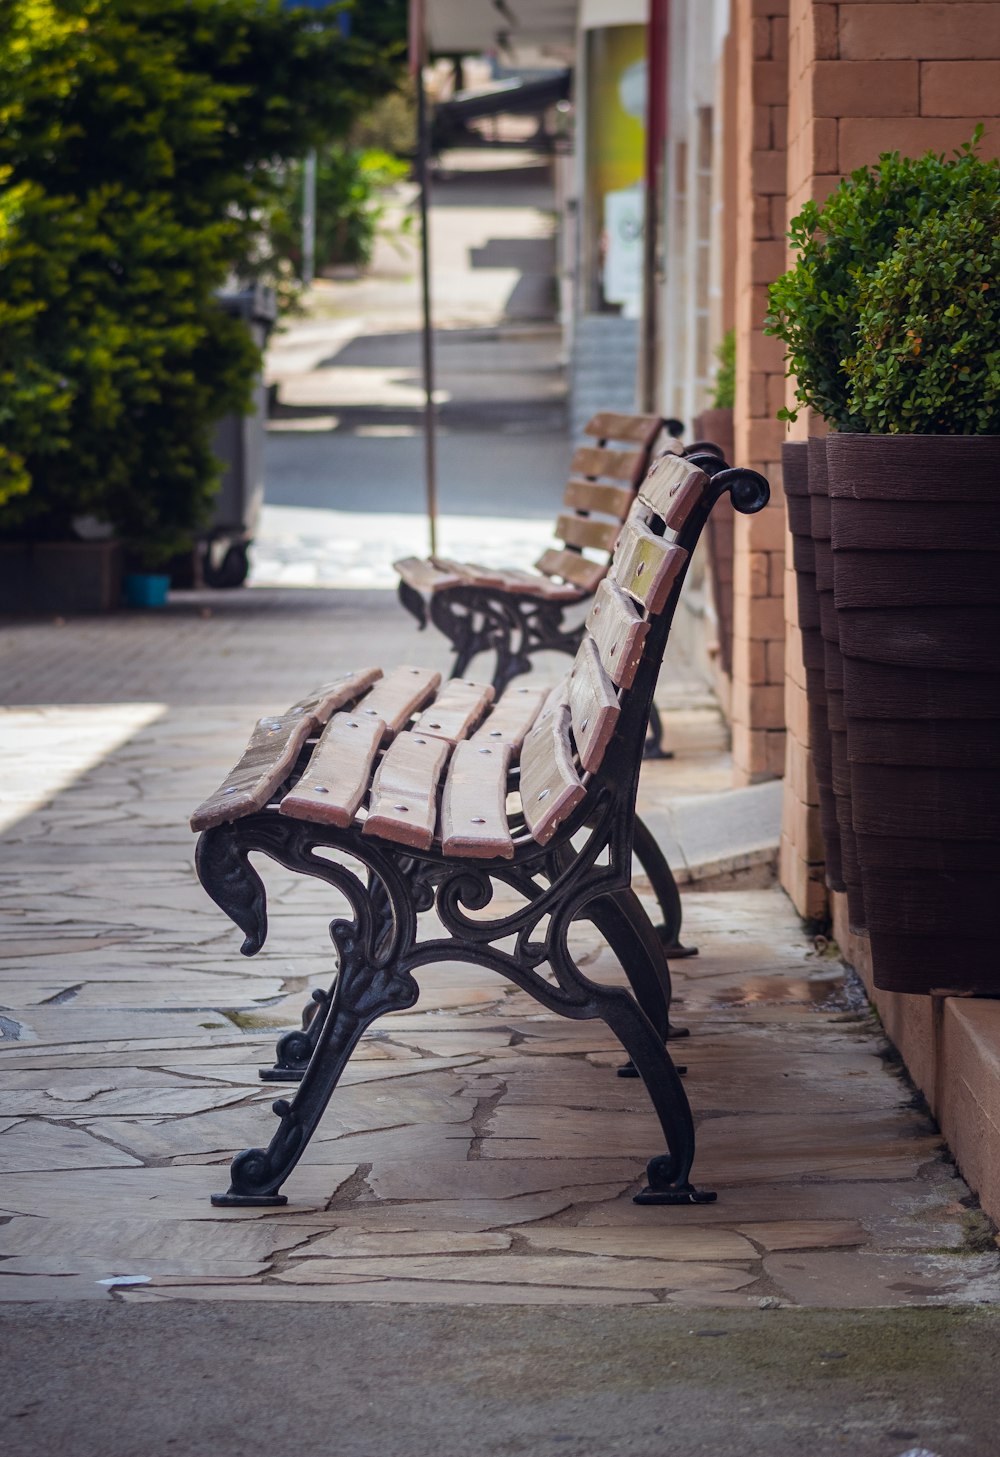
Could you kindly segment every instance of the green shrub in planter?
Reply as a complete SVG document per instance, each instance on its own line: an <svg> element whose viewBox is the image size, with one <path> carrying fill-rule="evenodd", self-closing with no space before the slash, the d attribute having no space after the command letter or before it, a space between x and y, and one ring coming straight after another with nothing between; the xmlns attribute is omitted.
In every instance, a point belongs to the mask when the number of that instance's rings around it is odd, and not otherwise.
<svg viewBox="0 0 1000 1457"><path fill-rule="evenodd" d="M718 364L715 377L711 409L733 409L735 404L736 366L736 340L735 329L730 328L715 349Z"/></svg>
<svg viewBox="0 0 1000 1457"><path fill-rule="evenodd" d="M859 286L857 348L843 364L850 387L849 409L866 430L881 433L980 435L1000 434L1000 193L996 189L971 194L960 206L930 217L916 227L899 231L893 251Z"/></svg>
<svg viewBox="0 0 1000 1457"><path fill-rule="evenodd" d="M796 380L796 397L800 404L814 408L838 431L864 431L872 427L853 401L853 386L843 362L856 353L860 292L875 269L893 252L899 229L918 227L927 219L953 207L958 215L974 199L996 194L1000 180L1000 164L976 154L982 128L977 128L976 135L949 160L931 152L918 159L901 158L898 153L884 153L876 166L859 169L843 180L822 206L810 201L792 222L789 237L799 253L795 265L772 285L765 331L785 341L788 373ZM778 418L795 419L795 412L782 409Z"/></svg>

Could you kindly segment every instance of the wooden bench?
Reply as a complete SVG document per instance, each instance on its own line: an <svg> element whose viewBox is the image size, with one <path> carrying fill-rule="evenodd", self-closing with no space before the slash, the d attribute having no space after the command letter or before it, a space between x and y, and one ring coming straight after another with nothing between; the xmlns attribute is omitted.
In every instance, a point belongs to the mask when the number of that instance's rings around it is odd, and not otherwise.
<svg viewBox="0 0 1000 1457"><path fill-rule="evenodd" d="M681 453L681 443L669 432L681 424L651 415L629 415L603 411L590 419L583 432L593 443L580 446L571 457L570 472L554 534L559 545L545 551L531 572L520 567L493 568L442 558L405 558L393 564L400 575L399 599L423 629L430 620L450 641L454 656L451 676L465 678L472 659L482 651L496 654L492 684L498 695L513 678L530 671L532 655L541 651L577 652L583 633L582 622L567 628L563 620L566 609L590 599L607 573L614 544L656 447Z"/></svg>
<svg viewBox="0 0 1000 1457"><path fill-rule="evenodd" d="M650 703L686 567L713 504L727 490L741 512L759 511L769 497L764 478L704 456L704 468L669 454L653 462L622 531L609 576L596 591L572 669L552 691L514 684L499 698L493 688L413 668L348 672L286 712L259 721L243 759L194 816L198 874L207 892L244 933L243 954L259 952L267 933L265 889L248 856L262 852L286 868L323 880L346 897L352 914L330 924L338 968L330 991L318 994L308 1026L281 1039L278 1060L293 1069L308 1057L295 1097L273 1103L280 1122L267 1149L249 1149L233 1160L230 1189L212 1200L219 1205L283 1204L282 1185L302 1154L359 1039L376 1017L414 1005L421 966L460 959L497 971L551 1010L576 1019L602 1017L618 1037L648 1090L668 1145L647 1164L648 1187L635 1198L642 1203L695 1203L709 1198L690 1184L695 1132L687 1096L667 1050L670 994L669 966L651 923L631 886L635 800ZM632 990L596 984L577 965L567 940L576 919L589 920L609 942ZM517 900L488 913L496 891L515 891ZM440 927L418 925L418 913L434 908Z"/></svg>

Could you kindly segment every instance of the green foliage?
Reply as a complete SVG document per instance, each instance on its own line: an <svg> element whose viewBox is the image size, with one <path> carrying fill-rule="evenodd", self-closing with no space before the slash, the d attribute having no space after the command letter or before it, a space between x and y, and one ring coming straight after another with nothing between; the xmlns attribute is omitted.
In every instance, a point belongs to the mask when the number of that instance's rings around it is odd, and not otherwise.
<svg viewBox="0 0 1000 1457"><path fill-rule="evenodd" d="M718 364L715 377L712 401L712 408L721 409L732 409L735 403L736 365L736 340L735 329L729 329L715 349L715 353Z"/></svg>
<svg viewBox="0 0 1000 1457"><path fill-rule="evenodd" d="M386 226L387 203L384 190L403 180L409 173L409 164L381 150L361 150L336 144L323 150L317 157L315 271L338 265L366 266L370 261L376 237ZM301 277L302 203L303 188L301 164L288 169L280 207L275 213L269 230L276 258L289 260L296 275Z"/></svg>
<svg viewBox="0 0 1000 1457"><path fill-rule="evenodd" d="M214 423L224 412L247 408L259 357L242 324L221 312L214 295L231 277L251 274L282 161L347 131L355 116L397 80L405 11L402 0L360 7L348 39L340 35L336 12L282 11L279 0L0 0L0 535L67 537L75 516L89 513L105 520L152 565L185 544L209 510L219 468L209 447Z"/></svg>
<svg viewBox="0 0 1000 1457"><path fill-rule="evenodd" d="M416 101L414 84L407 76L397 89L381 98L352 124L348 139L350 145L361 150L376 149L401 157L413 157L417 148L416 125Z"/></svg>
<svg viewBox="0 0 1000 1457"><path fill-rule="evenodd" d="M857 348L843 364L850 387L849 408L866 430L883 433L1000 434L1000 193L995 189L966 196L960 206L925 219L919 226L899 231L893 252L859 285Z"/></svg>
<svg viewBox="0 0 1000 1457"><path fill-rule="evenodd" d="M859 169L843 180L822 207L810 201L792 222L789 237L799 252L795 265L772 285L765 331L785 341L788 373L796 379L796 400L819 411L837 430L865 430L865 419L851 403L851 385L842 362L855 352L860 292L868 276L892 253L900 228L917 228L927 219L952 207L959 209L975 194L997 191L1000 163L981 159L976 152L983 128L977 128L974 138L949 160L931 152L918 159L901 158L898 153L884 153L875 167ZM778 418L795 419L794 411L781 410Z"/></svg>

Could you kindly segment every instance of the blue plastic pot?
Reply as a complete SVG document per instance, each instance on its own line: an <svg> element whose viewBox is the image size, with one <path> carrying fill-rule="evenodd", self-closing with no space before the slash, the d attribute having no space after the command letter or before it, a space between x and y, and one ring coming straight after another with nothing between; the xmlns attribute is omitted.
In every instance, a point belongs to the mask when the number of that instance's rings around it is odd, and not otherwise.
<svg viewBox="0 0 1000 1457"><path fill-rule="evenodd" d="M170 583L169 574L127 573L124 578L124 600L127 607L158 608L166 606Z"/></svg>

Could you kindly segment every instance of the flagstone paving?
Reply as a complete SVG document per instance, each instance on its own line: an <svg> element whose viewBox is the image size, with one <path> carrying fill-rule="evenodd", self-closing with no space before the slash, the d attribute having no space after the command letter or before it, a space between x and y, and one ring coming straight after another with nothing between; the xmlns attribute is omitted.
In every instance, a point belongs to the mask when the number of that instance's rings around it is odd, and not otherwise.
<svg viewBox="0 0 1000 1457"><path fill-rule="evenodd" d="M825 943L810 940L773 878L773 838L766 794L745 805L741 854L726 860L724 834L706 851L693 832L726 796L726 740L712 701L677 668L661 689L676 760L645 766L640 801L689 881L684 936L701 954L673 965L688 1091L698 1120L697 1183L720 1194L715 1205L642 1209L630 1201L661 1138L641 1083L615 1077L623 1054L603 1024L562 1021L483 969L450 964L425 969L418 1006L385 1018L364 1040L278 1209L213 1209L233 1153L270 1136L276 1087L258 1081L279 1034L332 974L327 922L345 908L330 889L264 866L272 911L268 947L251 962L239 957L240 935L203 894L194 876L187 813L233 762L254 711L279 706L356 654L370 661L444 663L440 642L410 632L390 598L367 594L368 638L360 598L346 593L323 615L324 594L254 594L182 599L166 618L28 625L0 633L14 703L0 725L20 768L0 853L0 1301L241 1301L758 1308L971 1305L1000 1302L999 1251L934 1129L887 1051L878 1026ZM616 982L622 973L592 927L573 932L588 975Z"/></svg>

